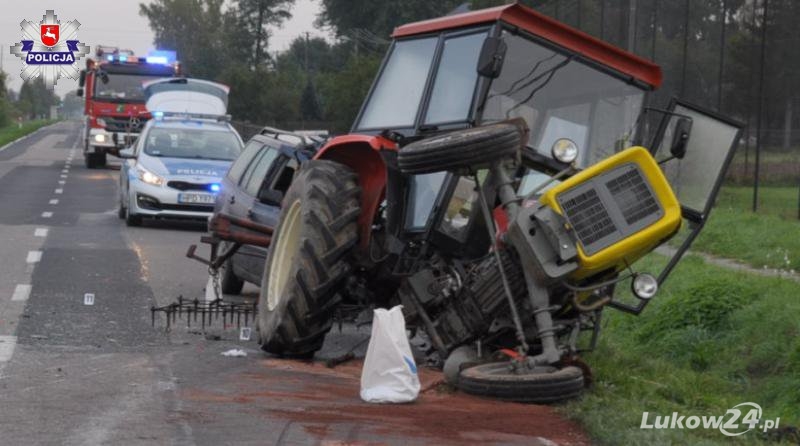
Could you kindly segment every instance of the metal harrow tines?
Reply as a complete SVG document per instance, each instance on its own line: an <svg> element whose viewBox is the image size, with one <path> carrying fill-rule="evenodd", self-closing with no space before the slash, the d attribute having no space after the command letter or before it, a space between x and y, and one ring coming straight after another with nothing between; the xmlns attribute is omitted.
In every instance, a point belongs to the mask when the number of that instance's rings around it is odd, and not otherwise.
<svg viewBox="0 0 800 446"><path fill-rule="evenodd" d="M179 296L177 302L161 307L151 306L151 324L155 327L156 313L163 312L166 317L166 330L170 331L173 325L177 325L177 319L186 316L187 328L199 323L203 330L221 319L224 329L234 325L239 329L242 325L242 319L244 319L244 326L249 326L250 319L254 320L257 313L257 304L225 302L221 299L210 301L195 299L190 300Z"/></svg>

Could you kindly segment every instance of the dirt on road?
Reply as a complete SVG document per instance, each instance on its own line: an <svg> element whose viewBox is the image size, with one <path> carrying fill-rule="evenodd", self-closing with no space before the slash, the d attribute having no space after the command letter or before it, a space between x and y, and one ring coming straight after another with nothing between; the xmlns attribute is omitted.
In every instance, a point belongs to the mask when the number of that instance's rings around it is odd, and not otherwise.
<svg viewBox="0 0 800 446"><path fill-rule="evenodd" d="M566 419L549 406L516 404L479 398L454 391L443 383L441 371L419 368L423 392L415 403L384 405L364 403L359 397L361 360L352 361L332 369L319 362L308 362L265 358L237 375L230 375L225 383L217 387L191 388L182 390L181 397L196 406L206 404L219 408L223 405L232 406L226 410L259 412L268 420L285 419L284 430L301 426L307 437L300 443L333 445L390 444L479 444L582 445L591 443L578 425ZM284 443L295 444L298 437L295 431L294 440ZM286 437L282 431L279 441Z"/></svg>

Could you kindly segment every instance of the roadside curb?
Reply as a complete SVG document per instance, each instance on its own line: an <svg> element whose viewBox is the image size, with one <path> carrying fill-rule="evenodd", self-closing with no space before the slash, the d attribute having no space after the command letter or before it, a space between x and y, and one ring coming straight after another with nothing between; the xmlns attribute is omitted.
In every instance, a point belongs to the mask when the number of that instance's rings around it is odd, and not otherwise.
<svg viewBox="0 0 800 446"><path fill-rule="evenodd" d="M63 121L58 121L53 123L40 127L32 132L18 138L0 147L0 152L4 151L4 150L12 145L17 143L23 141L28 138L43 130Z"/></svg>

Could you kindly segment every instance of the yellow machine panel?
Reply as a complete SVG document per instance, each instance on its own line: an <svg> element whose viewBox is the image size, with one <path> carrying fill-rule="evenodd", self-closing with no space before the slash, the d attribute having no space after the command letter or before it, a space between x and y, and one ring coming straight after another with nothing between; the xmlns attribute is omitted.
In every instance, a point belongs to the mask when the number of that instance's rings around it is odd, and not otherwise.
<svg viewBox="0 0 800 446"><path fill-rule="evenodd" d="M540 199L543 204L549 206L567 219L578 240L578 258L581 266L575 274L577 279L611 268L621 268L633 262L676 233L681 223L681 207L659 165L644 147L631 147L584 170L544 193Z"/></svg>

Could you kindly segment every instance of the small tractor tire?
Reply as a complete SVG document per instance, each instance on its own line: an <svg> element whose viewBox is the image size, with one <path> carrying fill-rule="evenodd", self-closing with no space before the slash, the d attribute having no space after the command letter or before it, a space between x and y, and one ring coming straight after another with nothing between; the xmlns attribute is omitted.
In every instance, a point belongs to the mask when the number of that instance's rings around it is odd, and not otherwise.
<svg viewBox="0 0 800 446"><path fill-rule="evenodd" d="M505 158L517 158L521 145L522 134L518 126L508 123L497 124L466 129L439 135L412 143L402 148L398 154L399 169L406 174L424 174L442 171L462 170L468 168L475 170L486 167L492 163Z"/></svg>
<svg viewBox="0 0 800 446"><path fill-rule="evenodd" d="M313 160L306 163L293 181L286 193L279 223L273 235L262 278L258 314L259 345L267 352L284 356L309 357L322 347L325 337L332 325L333 314L340 301L339 286L351 269L347 258L359 239L357 220L360 214L360 190L356 175L346 166L331 161Z"/></svg>
<svg viewBox="0 0 800 446"><path fill-rule="evenodd" d="M509 401L528 403L552 403L576 397L582 393L584 386L583 371L579 367L569 366L563 368L543 367L522 373L516 373L511 370L510 363L506 362L491 362L467 368L460 372L457 387L466 393Z"/></svg>

